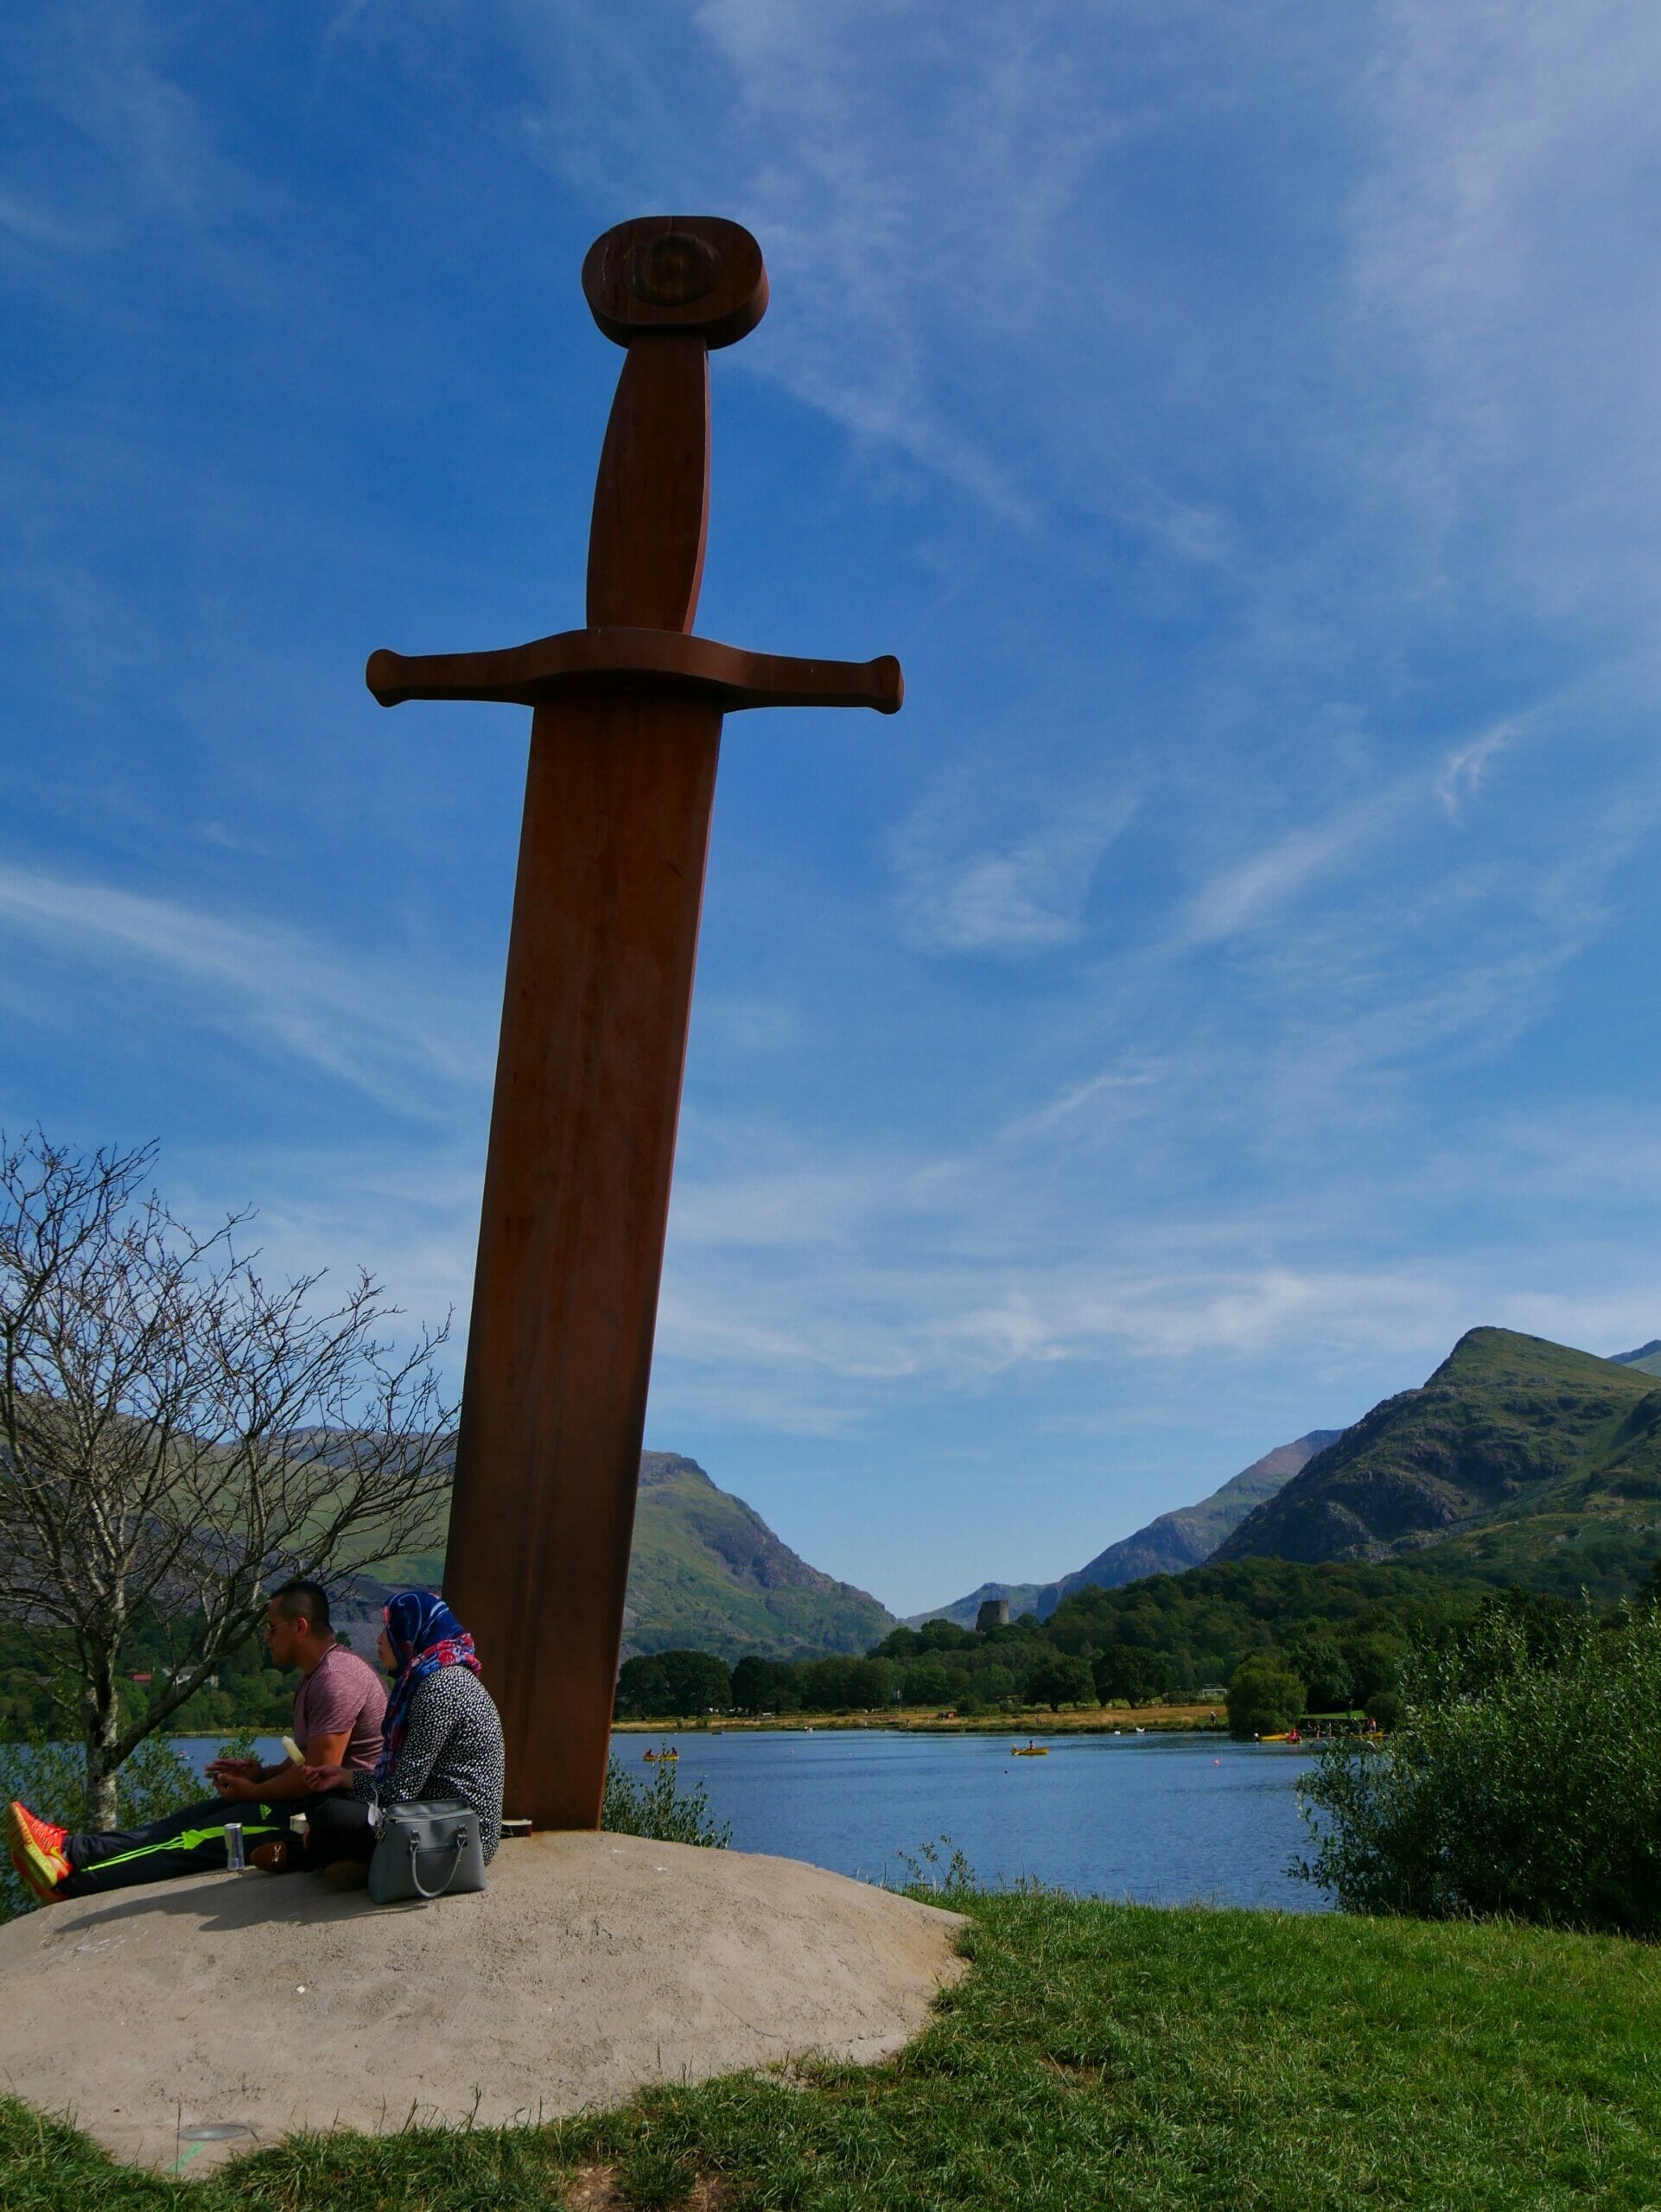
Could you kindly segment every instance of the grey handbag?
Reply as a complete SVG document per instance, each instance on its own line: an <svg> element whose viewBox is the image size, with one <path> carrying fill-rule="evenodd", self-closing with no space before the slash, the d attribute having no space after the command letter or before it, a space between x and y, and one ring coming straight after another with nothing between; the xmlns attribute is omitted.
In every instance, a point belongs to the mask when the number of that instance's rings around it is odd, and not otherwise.
<svg viewBox="0 0 1661 2212"><path fill-rule="evenodd" d="M475 1810L457 1799L398 1803L381 1808L377 1840L368 1870L368 1891L377 1904L483 1891L487 1884L478 1819Z"/></svg>

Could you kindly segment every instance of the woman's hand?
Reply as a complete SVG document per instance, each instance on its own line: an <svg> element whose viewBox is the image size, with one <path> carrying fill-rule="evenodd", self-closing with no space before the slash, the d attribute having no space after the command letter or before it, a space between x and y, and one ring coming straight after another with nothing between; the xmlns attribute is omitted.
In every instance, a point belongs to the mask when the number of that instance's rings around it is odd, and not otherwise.
<svg viewBox="0 0 1661 2212"><path fill-rule="evenodd" d="M229 1802L243 1802L257 1801L260 1794L258 1783L251 1778L222 1770L213 1776L214 1788L221 1800Z"/></svg>
<svg viewBox="0 0 1661 2212"><path fill-rule="evenodd" d="M340 1765L316 1766L308 1764L303 1770L308 1792L315 1795L328 1794L349 1787L351 1779L350 1770Z"/></svg>

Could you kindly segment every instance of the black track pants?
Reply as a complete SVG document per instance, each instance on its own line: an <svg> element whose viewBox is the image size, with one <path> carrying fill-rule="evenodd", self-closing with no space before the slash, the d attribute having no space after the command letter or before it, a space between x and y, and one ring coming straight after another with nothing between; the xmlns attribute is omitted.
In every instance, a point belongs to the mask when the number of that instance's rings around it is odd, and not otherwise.
<svg viewBox="0 0 1661 2212"><path fill-rule="evenodd" d="M226 1866L224 1828L227 1822L241 1822L245 1853L259 1844L287 1834L290 1814L328 1801L283 1801L274 1806L232 1802L216 1796L129 1830L72 1833L64 1848L75 1872L58 1886L59 1897L75 1897Z"/></svg>
<svg viewBox="0 0 1661 2212"><path fill-rule="evenodd" d="M319 1871L332 1863L347 1859L366 1862L372 1857L377 1838L375 1830L370 1826L366 1804L347 1793L340 1792L308 1801L309 1835L303 1862L309 1869Z"/></svg>

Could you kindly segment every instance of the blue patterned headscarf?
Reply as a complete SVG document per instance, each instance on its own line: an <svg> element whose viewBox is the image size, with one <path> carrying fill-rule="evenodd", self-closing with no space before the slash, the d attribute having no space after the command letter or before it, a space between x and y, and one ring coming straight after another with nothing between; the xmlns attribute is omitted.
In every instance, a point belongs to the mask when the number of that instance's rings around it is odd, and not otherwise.
<svg viewBox="0 0 1661 2212"><path fill-rule="evenodd" d="M444 1666L462 1664L476 1675L480 1671L473 1640L440 1596L412 1589L396 1594L383 1610L383 1620L398 1670L383 1723L383 1751L374 1775L379 1781L391 1774L405 1733L409 1705L419 1683Z"/></svg>

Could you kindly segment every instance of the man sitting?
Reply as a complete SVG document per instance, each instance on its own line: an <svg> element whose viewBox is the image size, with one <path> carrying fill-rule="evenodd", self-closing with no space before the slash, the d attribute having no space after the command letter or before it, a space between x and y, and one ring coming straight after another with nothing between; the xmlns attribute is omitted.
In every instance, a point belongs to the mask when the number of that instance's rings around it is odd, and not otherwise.
<svg viewBox="0 0 1661 2212"><path fill-rule="evenodd" d="M239 1821L249 1852L287 1839L290 1817L305 1809L309 1796L304 1766L372 1772L380 1757L386 1691L379 1674L334 1639L326 1592L315 1582L296 1580L285 1585L269 1600L265 1633L275 1664L298 1667L302 1677L295 1694L293 1732L305 1765L284 1760L269 1767L256 1760L217 1760L207 1768L217 1796L125 1832L70 1832L13 1802L5 1820L10 1857L21 1878L43 1903L226 1866L225 1824Z"/></svg>

